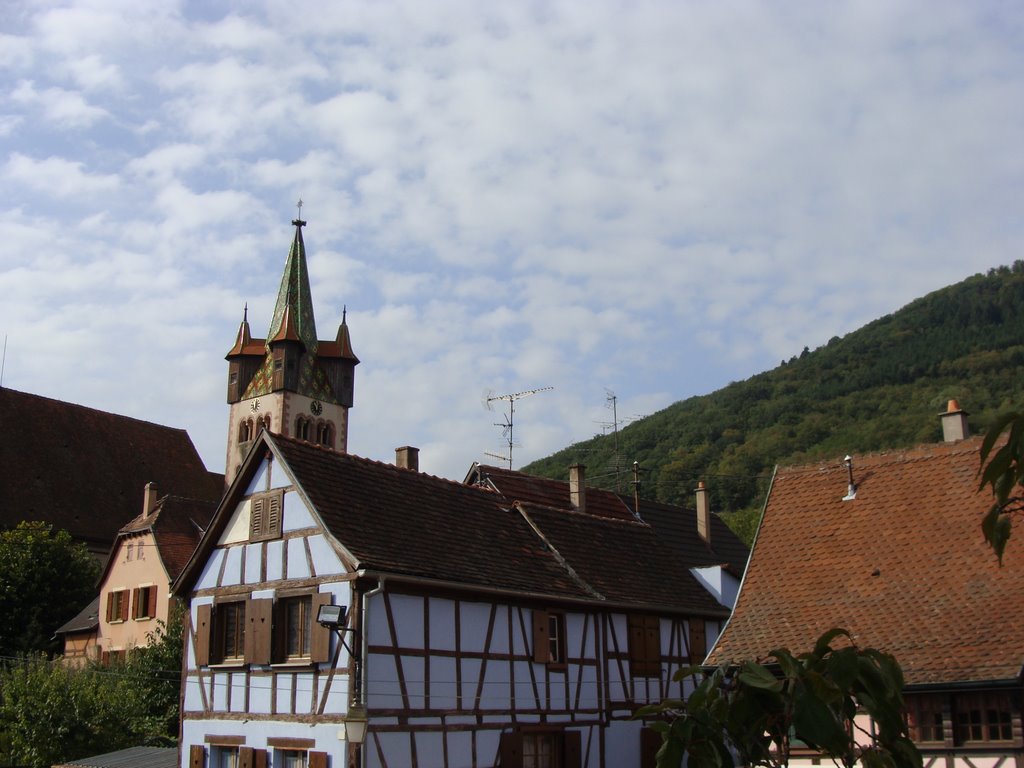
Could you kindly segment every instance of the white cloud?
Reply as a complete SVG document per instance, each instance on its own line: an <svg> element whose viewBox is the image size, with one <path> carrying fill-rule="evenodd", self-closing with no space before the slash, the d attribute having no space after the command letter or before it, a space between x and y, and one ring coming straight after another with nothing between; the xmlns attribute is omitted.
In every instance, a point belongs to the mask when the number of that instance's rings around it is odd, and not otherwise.
<svg viewBox="0 0 1024 768"><path fill-rule="evenodd" d="M83 163L52 156L42 160L36 160L20 153L13 153L3 168L3 175L5 182L12 183L62 198L76 197L85 198L116 189L121 183L116 175L92 174L83 171Z"/></svg>
<svg viewBox="0 0 1024 768"><path fill-rule="evenodd" d="M32 81L24 80L19 82L11 94L11 101L28 106L37 106L42 110L45 121L55 123L64 128L81 128L90 126L109 114L104 109L91 105L80 93L56 87L37 89Z"/></svg>

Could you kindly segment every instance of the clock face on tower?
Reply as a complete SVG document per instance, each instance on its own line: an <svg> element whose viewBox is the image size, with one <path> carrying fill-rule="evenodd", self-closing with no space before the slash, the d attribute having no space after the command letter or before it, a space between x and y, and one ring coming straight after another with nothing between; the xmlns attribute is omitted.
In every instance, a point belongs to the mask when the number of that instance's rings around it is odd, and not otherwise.
<svg viewBox="0 0 1024 768"><path fill-rule="evenodd" d="M317 400L312 400L309 407L311 413L315 416L319 416L322 412L323 408L321 403Z"/></svg>
<svg viewBox="0 0 1024 768"><path fill-rule="evenodd" d="M253 400L250 406L251 411L254 413L259 411L260 407L260 401L257 397L257 399Z"/></svg>

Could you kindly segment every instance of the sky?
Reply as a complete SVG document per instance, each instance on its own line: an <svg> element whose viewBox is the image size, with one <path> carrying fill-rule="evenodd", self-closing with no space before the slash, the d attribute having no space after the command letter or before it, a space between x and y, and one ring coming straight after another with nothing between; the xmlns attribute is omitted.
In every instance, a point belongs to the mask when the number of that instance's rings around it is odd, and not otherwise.
<svg viewBox="0 0 1024 768"><path fill-rule="evenodd" d="M979 0L776 2L651 1L175 2L171 0L4 1L0 28L0 335L4 342L2 386L186 429L210 470L223 471L227 423L225 360L246 307L254 336L267 331L300 200L319 338L333 338L345 307L358 365L349 436L351 453L392 462L396 446L417 445L422 470L460 480L474 461L502 463L507 402L487 398L553 387L515 402L514 467L610 429L609 393L623 422L749 377L900 308L921 295L1024 256L1024 3Z"/></svg>

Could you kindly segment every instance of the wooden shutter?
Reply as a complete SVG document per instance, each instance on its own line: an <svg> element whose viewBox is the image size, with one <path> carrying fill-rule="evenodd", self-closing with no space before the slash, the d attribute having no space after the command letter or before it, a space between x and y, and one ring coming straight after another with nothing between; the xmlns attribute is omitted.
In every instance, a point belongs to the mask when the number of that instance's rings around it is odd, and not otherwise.
<svg viewBox="0 0 1024 768"><path fill-rule="evenodd" d="M706 640L706 629L705 620L698 618L691 618L689 622L690 656L691 663L697 663L702 662L707 653Z"/></svg>
<svg viewBox="0 0 1024 768"><path fill-rule="evenodd" d="M208 666L210 662L210 651L212 635L211 629L212 621L212 606L208 604L197 605L196 614L196 626L194 654L197 667Z"/></svg>
<svg viewBox="0 0 1024 768"><path fill-rule="evenodd" d="M581 735L579 731L565 731L563 734L563 744L564 768L581 768L582 761L581 754Z"/></svg>
<svg viewBox="0 0 1024 768"><path fill-rule="evenodd" d="M533 650L534 662L547 664L550 660L550 639L548 619L548 612L544 610L533 610Z"/></svg>
<svg viewBox="0 0 1024 768"><path fill-rule="evenodd" d="M273 599L250 599L246 605L245 618L244 657L246 662L258 665L271 664L271 652Z"/></svg>
<svg viewBox="0 0 1024 768"><path fill-rule="evenodd" d="M278 537L281 535L282 493L279 492L269 497L267 501L265 535L272 537Z"/></svg>
<svg viewBox="0 0 1024 768"><path fill-rule="evenodd" d="M140 598L140 588L137 587L132 590L132 618L135 619L139 618L142 614L140 611L139 596Z"/></svg>
<svg viewBox="0 0 1024 768"><path fill-rule="evenodd" d="M250 539L257 539L262 536L264 529L264 521L266 497L255 497L251 499L250 508Z"/></svg>
<svg viewBox="0 0 1024 768"><path fill-rule="evenodd" d="M267 750L259 749L254 749L253 758L253 768L267 768L268 760L268 754Z"/></svg>
<svg viewBox="0 0 1024 768"><path fill-rule="evenodd" d="M101 654L101 665L108 666L110 660L110 656L108 651L104 650Z"/></svg>
<svg viewBox="0 0 1024 768"><path fill-rule="evenodd" d="M628 651L631 665L636 666L642 663L645 650L643 617L631 615L628 618Z"/></svg>
<svg viewBox="0 0 1024 768"><path fill-rule="evenodd" d="M158 589L156 585L149 587L147 593L148 597L147 604L147 611L146 615L149 617L156 617L157 613L157 593Z"/></svg>
<svg viewBox="0 0 1024 768"><path fill-rule="evenodd" d="M122 621L127 621L129 616L129 595L127 590L122 591L122 597L120 607L120 617Z"/></svg>
<svg viewBox="0 0 1024 768"><path fill-rule="evenodd" d="M308 764L307 768L328 768L328 754L325 752L320 752L310 751L308 754Z"/></svg>
<svg viewBox="0 0 1024 768"><path fill-rule="evenodd" d="M662 741L661 735L656 731L649 727L642 727L640 734L640 740L641 764L642 768L653 768L656 764L656 756L661 747Z"/></svg>
<svg viewBox="0 0 1024 768"><path fill-rule="evenodd" d="M500 736L499 747L499 755L501 768L522 768L523 760L522 735L518 733L502 733Z"/></svg>
<svg viewBox="0 0 1024 768"><path fill-rule="evenodd" d="M109 591L108 596L106 610L106 621L109 622L113 620L113 609L114 593Z"/></svg>
<svg viewBox="0 0 1024 768"><path fill-rule="evenodd" d="M199 744L195 745L191 745L189 751L189 768L204 768L206 760L206 748L202 745Z"/></svg>
<svg viewBox="0 0 1024 768"><path fill-rule="evenodd" d="M320 606L332 603L332 597L331 593L313 593L312 598L312 605L310 653L312 663L328 662L330 658L330 637L331 633L329 629L318 624L317 619Z"/></svg>
<svg viewBox="0 0 1024 768"><path fill-rule="evenodd" d="M240 746L238 754L238 768L254 768L254 750L252 747Z"/></svg>
<svg viewBox="0 0 1024 768"><path fill-rule="evenodd" d="M645 617L644 637L647 674L650 675L660 676L661 671L660 620L656 617Z"/></svg>

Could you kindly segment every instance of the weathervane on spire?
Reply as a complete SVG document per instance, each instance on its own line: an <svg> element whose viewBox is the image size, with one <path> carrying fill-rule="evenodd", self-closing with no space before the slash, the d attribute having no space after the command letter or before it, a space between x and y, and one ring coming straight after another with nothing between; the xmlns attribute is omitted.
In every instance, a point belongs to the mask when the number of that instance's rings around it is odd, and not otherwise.
<svg viewBox="0 0 1024 768"><path fill-rule="evenodd" d="M304 226L307 223L301 219L301 209L303 205L302 199L300 198L297 203L298 214L298 218L292 221L292 224L298 227Z"/></svg>

